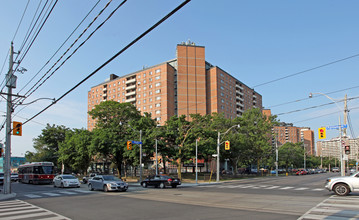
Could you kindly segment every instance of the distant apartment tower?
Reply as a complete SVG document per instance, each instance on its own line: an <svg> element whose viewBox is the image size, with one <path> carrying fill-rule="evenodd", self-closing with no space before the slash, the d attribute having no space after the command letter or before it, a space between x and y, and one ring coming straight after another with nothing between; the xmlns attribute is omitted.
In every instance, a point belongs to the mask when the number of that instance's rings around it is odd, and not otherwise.
<svg viewBox="0 0 359 220"><path fill-rule="evenodd" d="M253 108L258 108L262 109L262 96L228 73L220 68L211 64L205 60L205 47L196 45L188 41L177 45L176 58L120 77L116 75L111 74L109 79L102 83L91 88L88 94L88 111L92 110L94 106L99 104L103 101L110 100L121 102L128 102L134 104L139 111L151 113L152 117L160 124L164 124L172 115L185 115L188 117L192 114L199 114L203 115L215 112L222 113L228 118L234 118L242 115L247 110ZM88 114L88 129L92 131L95 123L93 119Z"/></svg>
<svg viewBox="0 0 359 220"><path fill-rule="evenodd" d="M307 127L296 127L291 123L286 123L282 122L279 126L274 126L273 128L273 132L276 137L278 146L281 146L288 142L295 143L303 142L305 150L308 155L315 155L315 149L314 132ZM275 138L273 138L273 145L275 145ZM268 115L268 112L263 113Z"/></svg>
<svg viewBox="0 0 359 220"><path fill-rule="evenodd" d="M320 141L317 142L317 156L327 157L332 158L336 158L340 161L340 146L339 144L340 138L334 138L330 140ZM357 160L357 159L359 155L359 138L354 138L356 139L350 138L342 138L342 141L346 142L345 143L344 145L346 145L350 146L350 153L347 157L351 160ZM344 155L344 151L343 149L343 153Z"/></svg>

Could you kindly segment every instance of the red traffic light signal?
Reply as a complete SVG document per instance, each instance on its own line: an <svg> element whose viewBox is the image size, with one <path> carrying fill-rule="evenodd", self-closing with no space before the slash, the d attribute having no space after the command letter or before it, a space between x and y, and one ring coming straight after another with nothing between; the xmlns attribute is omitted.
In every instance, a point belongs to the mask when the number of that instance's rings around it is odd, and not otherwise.
<svg viewBox="0 0 359 220"><path fill-rule="evenodd" d="M225 150L230 150L230 141L225 141Z"/></svg>
<svg viewBox="0 0 359 220"><path fill-rule="evenodd" d="M325 139L326 137L326 128L324 127L322 127L318 129L319 139Z"/></svg>

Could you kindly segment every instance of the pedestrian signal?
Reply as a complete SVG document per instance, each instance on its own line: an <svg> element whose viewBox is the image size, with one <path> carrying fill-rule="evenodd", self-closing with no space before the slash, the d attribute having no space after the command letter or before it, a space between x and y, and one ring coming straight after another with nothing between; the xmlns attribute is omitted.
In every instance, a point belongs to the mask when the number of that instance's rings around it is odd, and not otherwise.
<svg viewBox="0 0 359 220"><path fill-rule="evenodd" d="M319 139L325 139L326 137L326 128L324 127L322 127L318 129L319 137Z"/></svg>
<svg viewBox="0 0 359 220"><path fill-rule="evenodd" d="M225 150L230 150L230 141L225 141Z"/></svg>

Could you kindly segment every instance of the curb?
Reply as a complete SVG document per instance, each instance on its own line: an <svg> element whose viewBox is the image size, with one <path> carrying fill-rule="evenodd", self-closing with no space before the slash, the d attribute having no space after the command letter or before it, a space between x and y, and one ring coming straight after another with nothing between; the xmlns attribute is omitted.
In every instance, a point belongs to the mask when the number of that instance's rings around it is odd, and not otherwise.
<svg viewBox="0 0 359 220"><path fill-rule="evenodd" d="M6 194L2 194L1 192L0 197L0 202L2 200L6 200L11 199L16 197L16 193Z"/></svg>

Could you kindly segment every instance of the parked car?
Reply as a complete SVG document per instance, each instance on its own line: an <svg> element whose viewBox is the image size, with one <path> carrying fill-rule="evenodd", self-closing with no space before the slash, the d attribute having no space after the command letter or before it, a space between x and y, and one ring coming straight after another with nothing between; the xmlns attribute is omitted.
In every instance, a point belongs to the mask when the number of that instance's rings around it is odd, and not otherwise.
<svg viewBox="0 0 359 220"><path fill-rule="evenodd" d="M339 196L345 196L354 191L359 192L359 172L357 172L350 176L344 176L328 178L326 181L325 188L329 190L330 191L332 191Z"/></svg>
<svg viewBox="0 0 359 220"><path fill-rule="evenodd" d="M354 174L356 171L356 169L355 168L351 168L350 170L350 174Z"/></svg>
<svg viewBox="0 0 359 220"><path fill-rule="evenodd" d="M129 185L120 179L112 175L96 175L88 181L88 187L90 191L97 190L102 190L106 192L111 191L127 191Z"/></svg>
<svg viewBox="0 0 359 220"><path fill-rule="evenodd" d="M62 187L60 188L69 187L80 187L80 183L78 179L75 176L67 174L62 174L64 175L58 175L53 179L54 187Z"/></svg>
<svg viewBox="0 0 359 220"><path fill-rule="evenodd" d="M83 185L84 184L87 184L89 180L90 179L97 175L97 173L90 173L88 176L84 176L82 180Z"/></svg>
<svg viewBox="0 0 359 220"><path fill-rule="evenodd" d="M4 173L0 173L0 185L3 185L4 181Z"/></svg>
<svg viewBox="0 0 359 220"><path fill-rule="evenodd" d="M339 172L340 171L339 167L333 167L332 170L332 172Z"/></svg>
<svg viewBox="0 0 359 220"><path fill-rule="evenodd" d="M148 186L153 186L157 187L164 188L167 186L172 186L170 187L175 188L179 185L181 185L181 183L180 179L164 175L156 175L154 176L149 176L144 180L141 183L142 187L146 188Z"/></svg>
<svg viewBox="0 0 359 220"><path fill-rule="evenodd" d="M19 179L18 173L11 173L11 181L17 182Z"/></svg>
<svg viewBox="0 0 359 220"><path fill-rule="evenodd" d="M296 175L306 175L309 173L307 171L303 169L304 170L300 170L296 172Z"/></svg>

